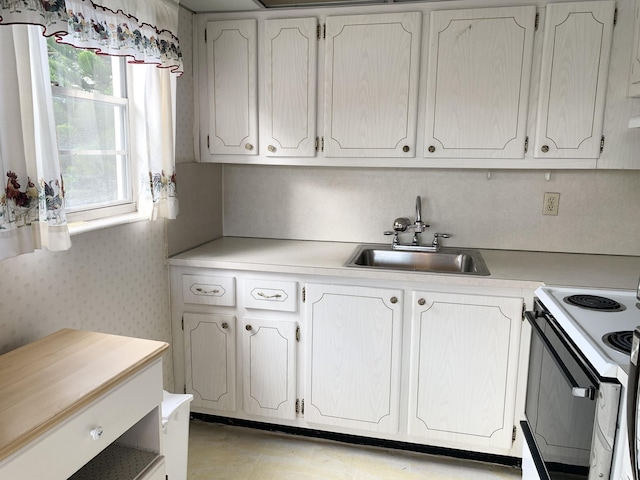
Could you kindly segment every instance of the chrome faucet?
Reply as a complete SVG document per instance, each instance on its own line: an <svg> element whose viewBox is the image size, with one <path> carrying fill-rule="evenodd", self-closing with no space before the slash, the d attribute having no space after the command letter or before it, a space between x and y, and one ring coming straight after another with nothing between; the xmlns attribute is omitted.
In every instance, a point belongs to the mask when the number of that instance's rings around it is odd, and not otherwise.
<svg viewBox="0 0 640 480"><path fill-rule="evenodd" d="M411 225L414 231L414 237L413 235L412 245L420 245L418 234L423 232L429 225L422 222L421 201L421 197L417 195L416 200L416 204L415 208L416 212L415 220L413 225Z"/></svg>

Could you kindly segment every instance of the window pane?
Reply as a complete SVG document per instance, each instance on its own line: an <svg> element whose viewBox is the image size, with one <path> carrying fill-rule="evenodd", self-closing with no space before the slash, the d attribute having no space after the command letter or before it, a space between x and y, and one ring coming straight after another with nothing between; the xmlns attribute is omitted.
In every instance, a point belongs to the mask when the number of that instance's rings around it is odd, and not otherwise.
<svg viewBox="0 0 640 480"><path fill-rule="evenodd" d="M77 49L69 45L59 44L52 37L47 40L51 81L52 85L108 95L114 95L113 80L113 68L112 57L99 55L89 50Z"/></svg>
<svg viewBox="0 0 640 480"><path fill-rule="evenodd" d="M58 140L58 146L60 150L120 150L124 149L124 107L112 105L91 100L57 96L53 98Z"/></svg>
<svg viewBox="0 0 640 480"><path fill-rule="evenodd" d="M113 155L97 154L95 155L61 155L60 158L65 190L66 208L71 209L85 208L94 205L131 201L130 194L129 177L126 171L126 158L121 155Z"/></svg>

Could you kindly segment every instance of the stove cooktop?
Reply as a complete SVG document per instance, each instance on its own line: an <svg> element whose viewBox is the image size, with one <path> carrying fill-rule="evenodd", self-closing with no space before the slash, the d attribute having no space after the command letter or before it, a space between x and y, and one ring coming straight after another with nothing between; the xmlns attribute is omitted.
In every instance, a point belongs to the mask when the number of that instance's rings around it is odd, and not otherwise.
<svg viewBox="0 0 640 480"><path fill-rule="evenodd" d="M588 289L567 287L541 287L535 291L538 297L602 377L615 377L619 366L628 374L629 355L607 344L603 338L613 332L633 332L640 324L640 309L636 295L636 291L622 290ZM586 297L585 301L572 302L574 296ZM592 310L592 303L599 308ZM589 296L600 297L594 299ZM627 334L621 334L622 338Z"/></svg>

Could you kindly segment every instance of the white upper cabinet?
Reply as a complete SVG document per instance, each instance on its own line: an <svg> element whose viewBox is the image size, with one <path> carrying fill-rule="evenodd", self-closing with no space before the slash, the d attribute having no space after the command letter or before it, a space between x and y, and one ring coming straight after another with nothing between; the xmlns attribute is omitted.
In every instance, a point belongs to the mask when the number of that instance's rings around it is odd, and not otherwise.
<svg viewBox="0 0 640 480"><path fill-rule="evenodd" d="M601 146L606 88L613 31L615 1L548 4L546 8L545 32L542 57L541 77L534 156L542 158L573 158L594 159L599 157Z"/></svg>
<svg viewBox="0 0 640 480"><path fill-rule="evenodd" d="M536 10L533 6L493 8L431 12L424 148L424 156L428 158L523 158L525 150L526 126Z"/></svg>
<svg viewBox="0 0 640 480"><path fill-rule="evenodd" d="M209 109L209 150L211 154L232 154L255 155L258 149L257 94L257 21L253 19L232 21L215 21L207 23L207 50Z"/></svg>
<svg viewBox="0 0 640 480"><path fill-rule="evenodd" d="M317 18L297 18L270 20L265 21L264 56L264 93L263 110L260 115L263 136L261 146L264 155L279 157L305 157L315 156L317 69Z"/></svg>
<svg viewBox="0 0 640 480"><path fill-rule="evenodd" d="M351 16L327 17L326 23L324 142L324 155L328 157L415 157L418 80L422 13L400 13Z"/></svg>

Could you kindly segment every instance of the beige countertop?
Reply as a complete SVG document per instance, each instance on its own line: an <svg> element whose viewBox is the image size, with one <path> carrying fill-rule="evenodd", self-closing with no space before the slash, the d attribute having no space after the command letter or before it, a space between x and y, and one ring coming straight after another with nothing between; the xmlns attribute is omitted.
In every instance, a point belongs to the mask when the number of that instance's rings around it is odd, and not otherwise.
<svg viewBox="0 0 640 480"><path fill-rule="evenodd" d="M457 274L439 274L416 272L386 271L362 268L344 267L345 263L359 244L351 243L224 237L169 258L170 265L190 267L218 268L309 275L325 275L355 278L486 286L526 288L531 289L543 284L586 287L595 287L636 290L640 275L640 257L498 250L480 250L490 272L490 276L480 276Z"/></svg>
<svg viewBox="0 0 640 480"><path fill-rule="evenodd" d="M163 342L68 329L64 329L0 356L0 461L19 450L84 407L158 358L168 348L168 344Z"/></svg>

